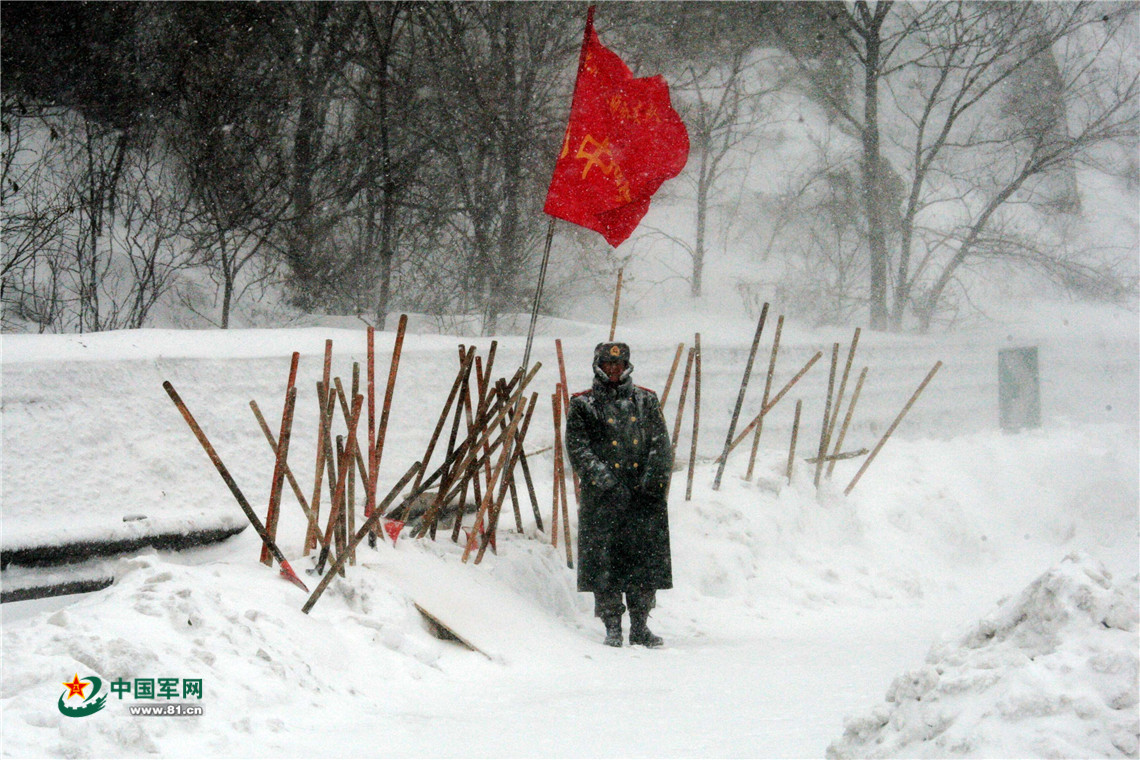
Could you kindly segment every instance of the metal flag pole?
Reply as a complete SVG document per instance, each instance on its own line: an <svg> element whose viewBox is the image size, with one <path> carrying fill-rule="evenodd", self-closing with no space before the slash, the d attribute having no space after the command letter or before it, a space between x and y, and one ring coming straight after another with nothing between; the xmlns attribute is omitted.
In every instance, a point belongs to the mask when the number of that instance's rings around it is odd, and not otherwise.
<svg viewBox="0 0 1140 760"><path fill-rule="evenodd" d="M549 222L540 270L538 283L533 303L522 367L524 375L529 365L529 359L532 347L538 311L548 265L556 217L552 216ZM593 25L595 6L591 4L587 10L586 25L581 46L574 90L576 94L579 79L585 63L588 41Z"/></svg>
<svg viewBox="0 0 1140 760"><path fill-rule="evenodd" d="M525 373L529 365L529 359L532 347L541 295L543 290L550 254L556 218L552 217L549 222L536 292L532 306L525 350L521 367Z"/></svg>

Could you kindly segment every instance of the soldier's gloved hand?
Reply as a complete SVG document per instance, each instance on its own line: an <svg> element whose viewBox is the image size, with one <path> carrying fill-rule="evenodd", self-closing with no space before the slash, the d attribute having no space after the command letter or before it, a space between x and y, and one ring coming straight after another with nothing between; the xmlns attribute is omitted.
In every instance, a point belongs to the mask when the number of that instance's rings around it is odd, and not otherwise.
<svg viewBox="0 0 1140 760"><path fill-rule="evenodd" d="M650 475L646 475L642 479L637 488L638 495L643 497L648 500L658 499L663 497L667 486L667 482L657 477Z"/></svg>

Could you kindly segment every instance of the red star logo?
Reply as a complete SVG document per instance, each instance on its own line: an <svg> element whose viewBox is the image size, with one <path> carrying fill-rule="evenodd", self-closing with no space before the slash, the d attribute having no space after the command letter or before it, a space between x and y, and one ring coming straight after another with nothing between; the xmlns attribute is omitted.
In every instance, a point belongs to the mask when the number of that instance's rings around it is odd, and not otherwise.
<svg viewBox="0 0 1140 760"><path fill-rule="evenodd" d="M85 688L91 685L90 682L81 682L76 672L72 682L64 682L63 685L68 688L69 691L67 697L69 699L74 696L78 696L83 700L85 697L84 692Z"/></svg>

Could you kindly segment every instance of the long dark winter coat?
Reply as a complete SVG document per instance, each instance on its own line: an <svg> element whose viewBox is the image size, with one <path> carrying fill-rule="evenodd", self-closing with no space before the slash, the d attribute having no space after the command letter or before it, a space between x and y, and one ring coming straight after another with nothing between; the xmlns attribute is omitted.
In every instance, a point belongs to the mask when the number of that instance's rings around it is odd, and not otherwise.
<svg viewBox="0 0 1140 760"><path fill-rule="evenodd" d="M567 422L566 447L569 459L580 480L578 591L622 591L642 589L667 589L672 587L671 559L667 509L667 490L672 467L672 451L665 422L656 393L633 385L628 376L617 385L595 378L593 388L572 397Z"/></svg>

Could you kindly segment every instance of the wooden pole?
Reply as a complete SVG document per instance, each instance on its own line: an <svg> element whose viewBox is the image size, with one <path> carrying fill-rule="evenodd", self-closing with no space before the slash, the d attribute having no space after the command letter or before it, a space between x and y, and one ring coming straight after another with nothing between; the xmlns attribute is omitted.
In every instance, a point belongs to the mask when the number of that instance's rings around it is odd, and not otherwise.
<svg viewBox="0 0 1140 760"><path fill-rule="evenodd" d="M563 404L563 409L568 410L569 397L566 371L561 339L555 339L555 345L558 364L560 385Z"/></svg>
<svg viewBox="0 0 1140 760"><path fill-rule="evenodd" d="M878 454L887 440L904 417L918 397L943 364L940 359L935 364L915 391L869 455L843 493L848 495Z"/></svg>
<svg viewBox="0 0 1140 760"><path fill-rule="evenodd" d="M537 404L538 394L533 392L528 406L521 397L518 402L520 411L525 408L526 412L515 430L512 441L508 441L511 451L507 464L501 476L501 482L498 495L493 506L488 522L488 527L483 537L475 562L476 565L481 562L488 545L494 543L499 517L508 490L513 490L513 470L523 446L526 429ZM518 531L522 533L521 518L518 512L517 498L514 502Z"/></svg>
<svg viewBox="0 0 1140 760"><path fill-rule="evenodd" d="M562 408L563 416L568 419L570 407L570 395L568 391L568 385L563 356L561 343L560 339L556 341L556 350L558 355L561 389L562 401ZM580 497L580 485L577 472L571 470L571 478L574 486L575 502L577 504ZM561 428L555 430L556 437L564 434Z"/></svg>
<svg viewBox="0 0 1140 760"><path fill-rule="evenodd" d="M474 354L474 346L471 351L462 358L460 366L429 442L426 452L422 460L426 465L430 464L430 460L453 403L456 399L465 376L469 372ZM417 482L413 485L413 489L418 488L419 483ZM423 469L418 476L422 479Z"/></svg>
<svg viewBox="0 0 1140 760"><path fill-rule="evenodd" d="M272 539L276 540L280 498L283 475L283 459L287 457L288 445L292 423L296 393L295 386L300 353L293 351L287 384L285 407L282 414L281 431L278 440L282 441L278 449L271 484L270 495L266 519L266 529ZM267 546L263 544L260 559L263 564L272 565L272 559Z"/></svg>
<svg viewBox="0 0 1140 760"><path fill-rule="evenodd" d="M349 397L344 389L341 379L338 377L333 380L336 390L336 396L338 400L343 417L347 421L350 417L350 408L348 400ZM360 449L360 436L358 435L356 444L353 452L349 452L363 474L366 468L364 456ZM363 485L367 486L367 480L365 480ZM339 468L339 458L337 461ZM353 398L357 394L353 394Z"/></svg>
<svg viewBox="0 0 1140 760"><path fill-rule="evenodd" d="M691 448L686 489L686 501L691 500L692 488L694 477L697 453L700 422L701 359L700 334L698 331L694 337L695 364L694 375L693 422Z"/></svg>
<svg viewBox="0 0 1140 760"><path fill-rule="evenodd" d="M560 432L561 428L561 406L562 398L561 387L559 384L551 398L552 404L553 423L555 431L553 460L554 464L553 485L553 501L551 517L551 529L550 533L552 546L557 548L559 527L558 519L559 515L559 488L565 488L565 484L562 469L562 445Z"/></svg>
<svg viewBox="0 0 1140 760"><path fill-rule="evenodd" d="M748 357L737 398L730 421L724 445L723 453L720 458L713 484L713 490L719 490L726 462L728 448L731 444L735 430L743 404L747 389L755 357L762 334L770 304L764 302Z"/></svg>
<svg viewBox="0 0 1140 760"><path fill-rule="evenodd" d="M768 405L775 366L778 354L784 318L784 315L779 315L777 322L761 405L762 410ZM761 416L756 428L745 478L750 481L753 475L754 465L763 428L763 417Z"/></svg>
<svg viewBox="0 0 1140 760"><path fill-rule="evenodd" d="M345 485L340 494L340 498L336 502L335 519L330 517L330 526L333 530L333 543L338 557L345 549L345 534L347 503L347 492L351 478L347 477L353 469L353 459L348 454L344 436L338 435L336 442L338 471L344 473ZM343 565L339 574L346 575Z"/></svg>
<svg viewBox="0 0 1140 760"><path fill-rule="evenodd" d="M367 490L367 472L366 465L357 459L355 468L350 465L348 476L347 497L347 509L345 527L345 540L347 544L347 536L354 535L356 522L355 505L356 473L359 469L361 476L365 478L364 485ZM360 394L360 366L358 362L353 362L352 398ZM355 549L349 559L349 563L355 567L356 562ZM359 457L359 442L356 449ZM365 435L370 435L370 431L366 430Z"/></svg>
<svg viewBox="0 0 1140 760"><path fill-rule="evenodd" d="M847 411L833 450L836 455L840 452L842 444L851 421L853 417L854 410L858 401L868 369L867 367L863 367L857 380L855 388L847 408ZM831 477L835 464L835 459L829 462L827 476Z"/></svg>
<svg viewBox="0 0 1140 760"><path fill-rule="evenodd" d="M687 394L691 371L694 363L695 349L690 347L687 355L685 371L683 377L673 431L673 435L671 440L673 452L673 458L676 458L676 452Z"/></svg>
<svg viewBox="0 0 1140 760"><path fill-rule="evenodd" d="M484 522L493 501L495 488L510 457L514 433L524 413L524 409L520 404L511 415L511 421L506 432L500 436L503 442L498 461L491 473L481 505L476 515L470 537L461 559L465 564L474 549Z"/></svg>
<svg viewBox="0 0 1140 760"><path fill-rule="evenodd" d="M832 454L824 457L823 459L832 463L839 460L844 460L866 455L869 449L863 448L854 451ZM805 460L807 463L814 464L820 461L819 457L813 457Z"/></svg>
<svg viewBox="0 0 1140 760"><path fill-rule="evenodd" d="M615 290L614 304L609 335L609 341L613 343L615 334L618 317L624 267L620 267L618 272L617 283Z"/></svg>
<svg viewBox="0 0 1140 760"><path fill-rule="evenodd" d="M674 359L669 372L660 401L660 405L663 411L668 398L678 364L683 352L684 347L684 343L680 342L677 347Z"/></svg>
<svg viewBox="0 0 1140 760"><path fill-rule="evenodd" d="M297 392L297 388L293 386L288 388L282 418L280 435L278 439L280 443L276 450L275 464L268 505L266 524L266 529L271 539L276 540L276 532L284 474L284 469L287 459ZM263 564L272 566L272 557L267 544L263 543L261 560Z"/></svg>
<svg viewBox="0 0 1140 760"><path fill-rule="evenodd" d="M729 449L730 454L739 444L761 421L764 416L773 409L784 396L822 356L822 352L817 352L785 386L762 408L760 412L736 437Z"/></svg>
<svg viewBox="0 0 1140 760"><path fill-rule="evenodd" d="M794 463L794 459L801 416L802 404L802 400L797 399L794 416L794 419L789 448L789 452L786 469L786 476L789 486L792 482Z"/></svg>
<svg viewBox="0 0 1140 760"><path fill-rule="evenodd" d="M321 388L330 389L332 350L332 340L327 338L325 345L322 378L323 386L318 382L318 404L320 412L318 427L316 462L316 471L314 477L314 487L313 496L309 503L315 519L319 524L320 508L320 493L324 467L325 450L323 444L326 428L331 422L331 410L327 411L328 401ZM319 531L312 531L311 527L304 543L304 554L308 555L311 550L316 548Z"/></svg>
<svg viewBox="0 0 1140 760"><path fill-rule="evenodd" d="M337 475L334 494L330 506L330 512L328 524L322 543L322 549L317 564L318 575L322 572L333 538L335 526L340 518L339 512L342 506L346 484L348 467L341 466ZM348 429L348 437L344 446L346 452L351 452L356 443L359 417L364 400L362 396L356 396L353 401L351 416L347 423Z"/></svg>
<svg viewBox="0 0 1140 760"><path fill-rule="evenodd" d="M831 411L838 361L839 343L834 343L832 352L827 393L826 398L823 417L821 424L820 436L818 448L818 457L814 477L814 485L818 489L823 469L823 462L829 448L828 432L831 416Z"/></svg>
<svg viewBox="0 0 1140 760"><path fill-rule="evenodd" d="M307 592L307 588L293 570L288 561L276 544L269 536L264 526L248 502L204 433L170 382L164 380L163 387L187 423L235 498L258 534L269 547L271 552L281 567L281 574L293 583Z"/></svg>
<svg viewBox="0 0 1140 760"><path fill-rule="evenodd" d="M474 365L473 360L464 378L457 404L447 451L447 457L452 457L455 447L459 426L464 417L465 412L469 433L472 425L471 406L471 370ZM459 462L455 462L456 469L446 474L443 480L449 484L453 482L462 482L462 487L458 507L452 528L452 543L457 543L462 524L466 502L467 491L470 480L466 472L457 470ZM476 348L473 344L470 349L472 356L476 353ZM431 530L433 539L435 535L434 524Z"/></svg>
<svg viewBox="0 0 1140 760"><path fill-rule="evenodd" d="M367 483L365 487L365 504L364 515L365 519L370 517L375 507L376 490L374 486L377 479L378 464L376 459L375 438L376 427L375 406L375 372L374 329L370 324L367 328L366 384L367 388L367 451L368 460L367 475Z"/></svg>
<svg viewBox="0 0 1140 760"><path fill-rule="evenodd" d="M316 529L319 533L319 526L316 519L310 511L308 503L298 483L287 462L283 464L284 473L305 516L310 529ZM261 429L276 457L278 445L274 436L255 401L251 400L250 405Z"/></svg>
<svg viewBox="0 0 1140 760"><path fill-rule="evenodd" d="M839 416L849 376L860 335L862 329L855 327L853 339L849 349L842 377L836 397L831 418L828 427L828 436L829 442L831 441Z"/></svg>
<svg viewBox="0 0 1140 760"><path fill-rule="evenodd" d="M407 314L401 314L398 323L390 365L389 375L379 421L375 446L376 468L378 472L381 462L394 390L407 322ZM376 537L374 531L369 537L369 545L375 547ZM375 486L373 482L372 487L375 493Z"/></svg>
<svg viewBox="0 0 1140 760"><path fill-rule="evenodd" d="M400 491L422 466L421 462L416 462L409 469L360 528L346 548L346 552L337 558L302 608L303 613L308 614L323 593L334 577L338 575L347 557L367 535L374 535L376 526L383 514L384 510L395 498ZM406 498L411 499L419 495L415 490ZM429 486L421 484L421 489L425 489Z"/></svg>
<svg viewBox="0 0 1140 760"><path fill-rule="evenodd" d="M470 430L466 439L441 466L440 471L445 472L459 461L456 472L464 472L474 462L478 460L476 449L482 448L484 440L489 440L492 428L498 424L499 419L507 413L522 395L526 387L543 365L537 361L526 373L513 391L509 403L505 404L496 403L486 410L485 414L480 415L481 423ZM422 537L436 518L441 504L446 503L446 498L436 502L425 515L421 526L415 537ZM491 451L503 441L503 435L499 435L495 443L487 448L483 457L488 457ZM515 375L523 375L521 367Z"/></svg>
<svg viewBox="0 0 1140 760"><path fill-rule="evenodd" d="M567 563L568 568L573 569L572 540L570 530L570 525L568 513L568 505L567 486L565 478L565 459L564 452L560 450L559 455L558 468L560 472L559 478L561 482L561 486L558 490L562 514L564 543Z"/></svg>
<svg viewBox="0 0 1140 760"><path fill-rule="evenodd" d="M319 525L320 513L320 502L325 466L327 429L331 424L333 408L329 402L333 400L330 393L326 393L327 385L317 380L317 397L320 408L320 414L318 428L317 451L313 495L309 502L314 521L309 525L309 533L306 538L304 550L305 555L315 548L320 532L319 527L313 532L313 524ZM327 345L332 345L330 340Z"/></svg>

